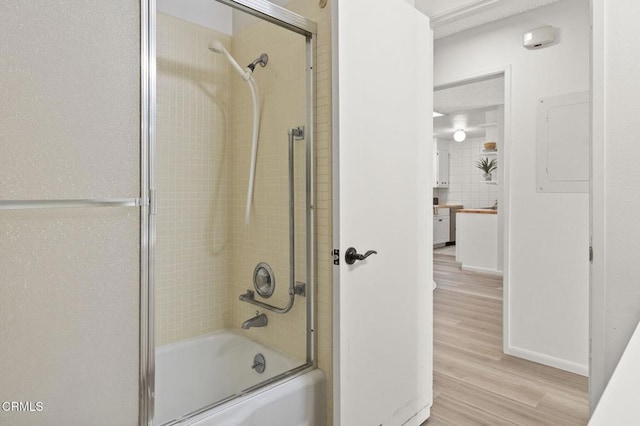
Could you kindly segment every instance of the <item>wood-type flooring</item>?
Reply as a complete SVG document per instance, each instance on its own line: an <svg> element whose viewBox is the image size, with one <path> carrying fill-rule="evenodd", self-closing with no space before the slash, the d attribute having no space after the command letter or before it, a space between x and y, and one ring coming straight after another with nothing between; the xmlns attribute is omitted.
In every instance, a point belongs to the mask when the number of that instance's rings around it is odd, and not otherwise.
<svg viewBox="0 0 640 426"><path fill-rule="evenodd" d="M548 425L552 426L571 425L586 425L588 420L588 383L585 377L507 355L502 354L502 279L493 275L462 271L453 256L434 254L434 278L438 286L434 293L434 401L430 419L421 426L454 425L458 426L475 425Z"/></svg>

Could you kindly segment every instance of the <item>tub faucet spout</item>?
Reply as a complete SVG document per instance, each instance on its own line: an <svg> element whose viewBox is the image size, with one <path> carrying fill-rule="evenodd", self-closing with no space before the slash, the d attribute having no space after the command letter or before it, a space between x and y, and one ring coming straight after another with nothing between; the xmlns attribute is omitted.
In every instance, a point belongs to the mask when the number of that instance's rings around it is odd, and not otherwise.
<svg viewBox="0 0 640 426"><path fill-rule="evenodd" d="M264 327L268 324L268 320L267 316L263 313L264 314L260 314L259 311L256 311L256 316L253 317L243 322L241 328L244 329L248 329L252 327Z"/></svg>

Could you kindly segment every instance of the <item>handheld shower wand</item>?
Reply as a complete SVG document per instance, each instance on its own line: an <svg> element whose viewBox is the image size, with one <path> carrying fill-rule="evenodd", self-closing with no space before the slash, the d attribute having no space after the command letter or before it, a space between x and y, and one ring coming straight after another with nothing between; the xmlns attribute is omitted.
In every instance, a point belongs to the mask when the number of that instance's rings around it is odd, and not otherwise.
<svg viewBox="0 0 640 426"><path fill-rule="evenodd" d="M224 54L238 74L249 84L251 90L253 102L253 126L252 151L245 212L245 227L249 222L251 205L254 189L258 142L259 123L260 119L259 114L259 104L257 84L253 77L253 72L256 65L260 64L261 67L265 67L268 62L268 55L264 53L258 58L248 65L246 69L243 69L226 49L219 40L213 40L209 45L210 50L215 53Z"/></svg>
<svg viewBox="0 0 640 426"><path fill-rule="evenodd" d="M225 48L220 41L216 40L211 41L208 47L211 51L215 53L224 54L236 70L246 82L248 80L250 79L254 71L257 64L264 68L267 64L269 59L267 54L263 53L257 58L249 64L244 70Z"/></svg>

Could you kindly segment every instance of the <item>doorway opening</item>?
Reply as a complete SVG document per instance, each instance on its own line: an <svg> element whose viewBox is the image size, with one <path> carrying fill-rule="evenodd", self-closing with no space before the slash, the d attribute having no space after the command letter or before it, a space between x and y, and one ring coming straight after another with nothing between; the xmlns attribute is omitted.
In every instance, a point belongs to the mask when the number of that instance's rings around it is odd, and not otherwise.
<svg viewBox="0 0 640 426"><path fill-rule="evenodd" d="M505 88L505 70L438 87L434 91L434 145L433 214L434 254L454 256L464 270L502 275L504 262L504 216L505 197L504 193L507 164L506 147L504 142Z"/></svg>
<svg viewBox="0 0 640 426"><path fill-rule="evenodd" d="M527 419L544 417L543 424L557 424L570 418L578 424L586 423L588 416L588 383L586 377L558 368L513 350L509 332L511 316L509 257L511 143L511 66L480 75L474 75L436 87L434 91L434 173L433 184L434 222L434 401L431 419L461 423L483 419L490 424L500 420L516 424L527 424ZM554 400L566 402L552 406Z"/></svg>

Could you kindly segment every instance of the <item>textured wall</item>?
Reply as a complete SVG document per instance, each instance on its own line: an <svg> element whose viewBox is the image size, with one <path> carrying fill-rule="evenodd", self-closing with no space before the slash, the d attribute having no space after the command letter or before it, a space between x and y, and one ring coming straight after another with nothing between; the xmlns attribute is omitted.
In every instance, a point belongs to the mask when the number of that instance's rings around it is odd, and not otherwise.
<svg viewBox="0 0 640 426"><path fill-rule="evenodd" d="M156 172L158 198L156 260L156 345L161 345L226 328L229 324L229 286L231 269L230 254L229 180L231 149L228 137L231 119L230 88L231 67L225 57L210 52L207 46L211 40L218 39L229 49L230 37L207 28L168 15L157 13L157 126L156 143L157 149Z"/></svg>
<svg viewBox="0 0 640 426"><path fill-rule="evenodd" d="M0 424L23 425L91 424L96 425L136 425L138 417L139 319L139 211L133 207L0 212L0 366L0 401L43 402L43 412L0 412ZM140 3L127 0L73 2L4 2L0 12L2 48L0 63L0 199L139 197L140 121Z"/></svg>
<svg viewBox="0 0 640 426"><path fill-rule="evenodd" d="M81 6L73 2L57 1L41 5L35 2L4 1L0 15L2 22L2 39L0 101L0 199L84 198L131 197L139 194L139 82L140 78L139 3L125 0L112 2L87 1Z"/></svg>
<svg viewBox="0 0 640 426"><path fill-rule="evenodd" d="M637 117L640 112L640 80L636 77L640 71L640 52L636 46L640 31L637 21L640 11L640 3L629 0L598 0L593 2L594 45L593 66L594 103L593 176L593 217L594 261L592 268L592 373L590 385L592 408L594 408L606 384L610 378L640 318L640 264L637 259L640 248L640 222L634 213L640 206L637 187L640 183L640 172L637 161L640 151L635 134L637 126Z"/></svg>
<svg viewBox="0 0 640 426"><path fill-rule="evenodd" d="M59 425L63 424L132 425L137 423L138 392L139 316L139 213L135 208L104 208L100 209L62 209L31 211L0 211L0 298L2 302L0 338L3 343L0 352L1 401L42 401L44 409L41 413L15 413L0 411L0 425Z"/></svg>

